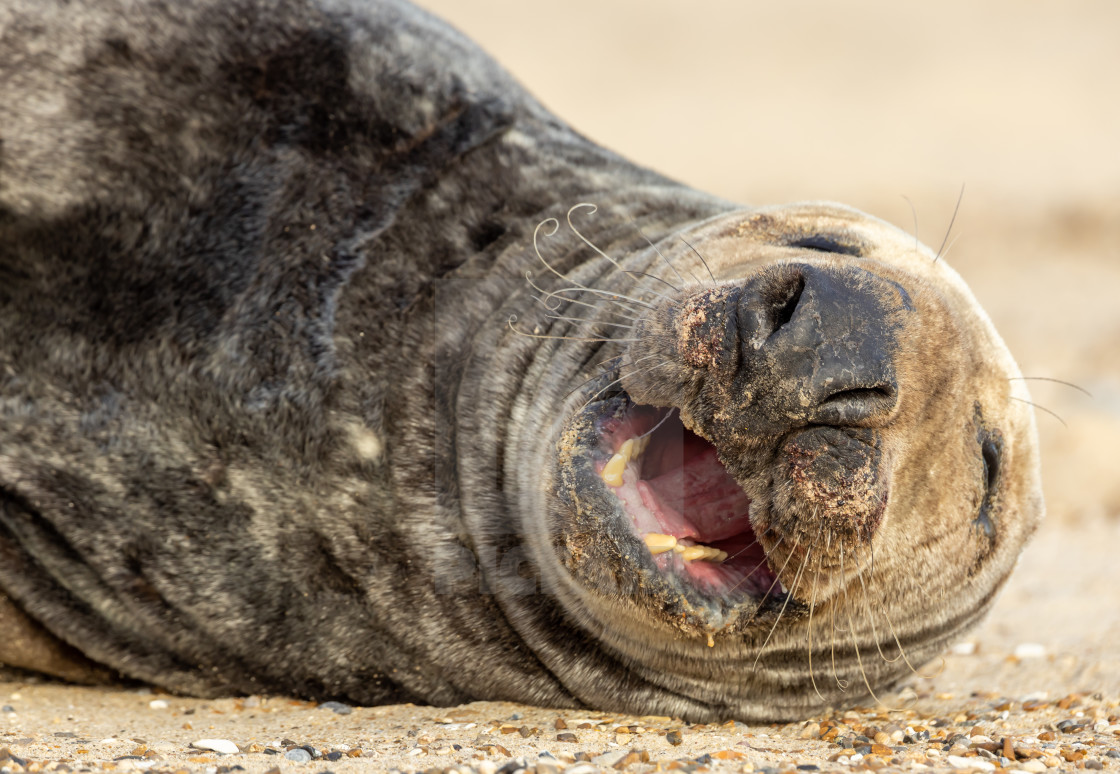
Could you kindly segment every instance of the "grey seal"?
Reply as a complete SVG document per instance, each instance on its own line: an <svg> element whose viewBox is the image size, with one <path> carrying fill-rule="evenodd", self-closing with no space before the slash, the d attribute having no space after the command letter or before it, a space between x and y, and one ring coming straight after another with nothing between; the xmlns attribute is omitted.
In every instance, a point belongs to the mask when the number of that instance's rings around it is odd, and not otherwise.
<svg viewBox="0 0 1120 774"><path fill-rule="evenodd" d="M364 703L500 700L712 719L782 719L857 700L905 677L985 613L1043 512L1033 419L1015 363L973 296L946 263L901 231L838 204L747 208L687 188L592 144L542 107L470 41L422 11L397 0L228 0L170 4L147 0L14 0L0 11L0 617L8 632L0 661L78 680L134 679L193 695L272 693Z"/></svg>

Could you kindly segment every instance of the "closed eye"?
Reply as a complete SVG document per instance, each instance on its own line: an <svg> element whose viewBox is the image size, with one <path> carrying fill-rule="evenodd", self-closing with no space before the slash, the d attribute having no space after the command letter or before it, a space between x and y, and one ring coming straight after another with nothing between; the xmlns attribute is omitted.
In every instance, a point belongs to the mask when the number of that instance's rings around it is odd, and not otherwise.
<svg viewBox="0 0 1120 774"><path fill-rule="evenodd" d="M819 234L803 236L787 244L788 246L828 253L848 255L858 257L862 255L863 251L860 245L849 242L842 241L830 235Z"/></svg>

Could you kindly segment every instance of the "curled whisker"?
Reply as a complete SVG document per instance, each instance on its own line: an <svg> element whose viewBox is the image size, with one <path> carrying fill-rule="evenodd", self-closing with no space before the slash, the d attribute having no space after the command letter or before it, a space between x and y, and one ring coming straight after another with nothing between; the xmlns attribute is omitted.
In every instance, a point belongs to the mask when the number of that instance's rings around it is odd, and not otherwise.
<svg viewBox="0 0 1120 774"><path fill-rule="evenodd" d="M544 259L539 247L538 240L541 229L547 224L551 224L551 230L545 235L550 237L556 234L559 228L559 222L557 218L550 217L538 223L534 230L532 239L534 252L542 264L550 271L558 277L568 282L573 282L570 279L556 269Z"/></svg>
<svg viewBox="0 0 1120 774"><path fill-rule="evenodd" d="M621 271L635 277L641 276L641 274L627 269L616 260L598 247L579 231L572 222L572 214L576 209L589 208L589 215L594 214L598 209L597 205L587 202L581 202L571 207L567 214L567 222L570 229L582 242ZM668 302L672 299L652 289L648 291ZM655 278L663 282L660 278Z"/></svg>

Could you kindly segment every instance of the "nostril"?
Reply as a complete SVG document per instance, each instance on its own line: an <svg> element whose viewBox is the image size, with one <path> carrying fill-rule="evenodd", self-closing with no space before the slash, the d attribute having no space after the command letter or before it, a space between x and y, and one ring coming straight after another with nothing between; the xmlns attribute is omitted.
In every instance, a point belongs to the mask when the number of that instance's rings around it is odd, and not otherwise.
<svg viewBox="0 0 1120 774"><path fill-rule="evenodd" d="M784 295L777 295L770 308L770 336L775 333L791 321L801 300L805 287L805 276L798 272L784 288Z"/></svg>

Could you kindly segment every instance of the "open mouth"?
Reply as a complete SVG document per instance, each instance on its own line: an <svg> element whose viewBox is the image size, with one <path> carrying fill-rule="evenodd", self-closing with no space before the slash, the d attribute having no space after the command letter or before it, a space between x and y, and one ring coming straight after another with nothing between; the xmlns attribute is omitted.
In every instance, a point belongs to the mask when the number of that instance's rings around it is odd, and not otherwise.
<svg viewBox="0 0 1120 774"><path fill-rule="evenodd" d="M602 404L594 425L600 448L593 452L594 468L604 485L618 501L636 536L644 545L656 570L709 598L732 604L746 597L761 599L771 592L783 592L751 524L751 500L724 467L713 444L684 427L676 410L634 405L624 393Z"/></svg>

